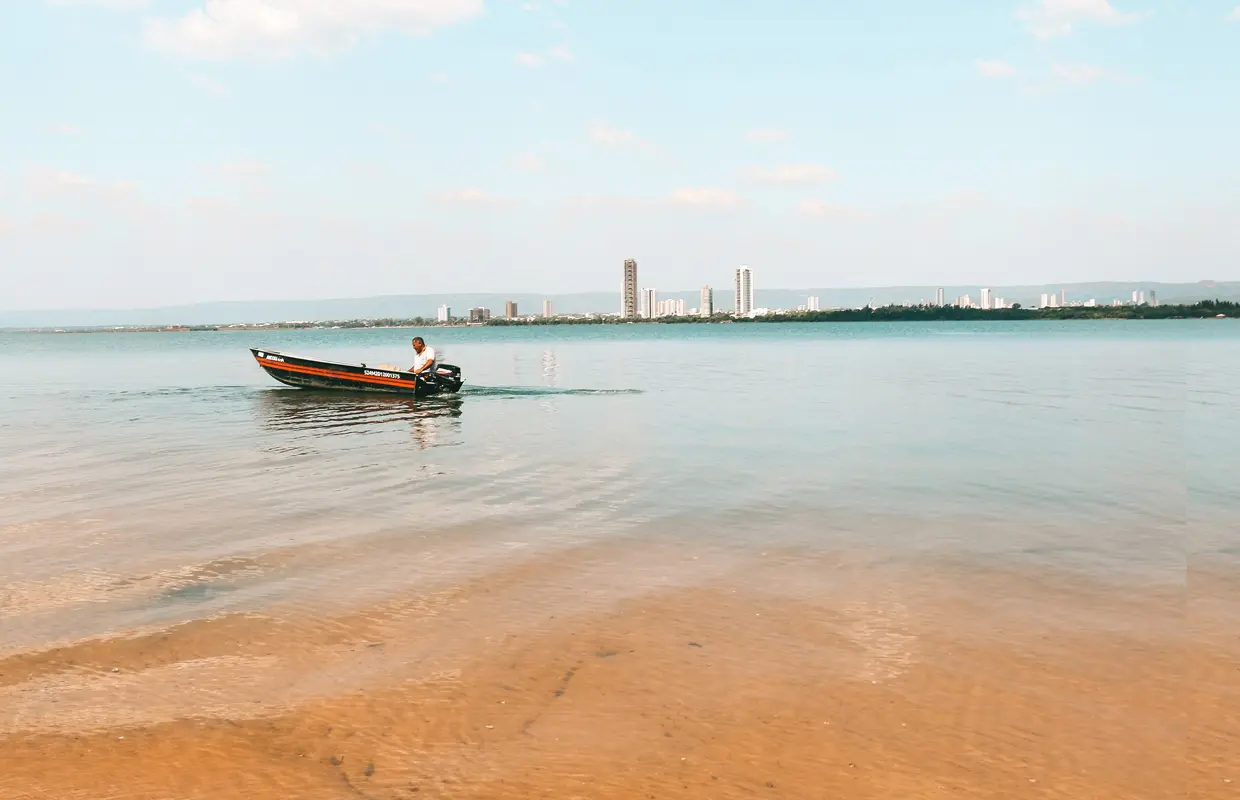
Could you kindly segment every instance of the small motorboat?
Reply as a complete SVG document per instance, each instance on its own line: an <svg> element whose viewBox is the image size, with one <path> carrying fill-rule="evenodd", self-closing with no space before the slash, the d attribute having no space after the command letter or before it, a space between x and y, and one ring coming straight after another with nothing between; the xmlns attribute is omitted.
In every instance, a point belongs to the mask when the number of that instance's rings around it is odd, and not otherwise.
<svg viewBox="0 0 1240 800"><path fill-rule="evenodd" d="M301 357L274 351L251 348L251 352L258 363L268 374L282 383L300 388L382 392L421 396L426 396L458 392L463 382L459 367L447 364L436 364L433 369L420 374L390 369L385 366L372 367L365 364L345 364Z"/></svg>

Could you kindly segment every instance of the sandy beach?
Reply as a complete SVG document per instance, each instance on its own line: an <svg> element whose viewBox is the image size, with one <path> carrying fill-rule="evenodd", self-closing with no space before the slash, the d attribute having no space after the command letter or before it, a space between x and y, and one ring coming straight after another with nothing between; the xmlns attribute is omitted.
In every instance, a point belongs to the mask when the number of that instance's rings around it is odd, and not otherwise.
<svg viewBox="0 0 1240 800"><path fill-rule="evenodd" d="M1071 577L959 568L852 569L846 557L768 551L744 565L712 563L688 547L638 553L614 542L538 557L441 590L328 613L293 608L231 615L12 655L0 660L0 796L20 798L791 797L1229 797L1240 788L1240 702L1234 580L1195 572L1188 591L1122 589ZM613 566L636 558L677 579L632 591L606 578ZM810 578L827 569L842 577L831 591L814 590Z"/></svg>

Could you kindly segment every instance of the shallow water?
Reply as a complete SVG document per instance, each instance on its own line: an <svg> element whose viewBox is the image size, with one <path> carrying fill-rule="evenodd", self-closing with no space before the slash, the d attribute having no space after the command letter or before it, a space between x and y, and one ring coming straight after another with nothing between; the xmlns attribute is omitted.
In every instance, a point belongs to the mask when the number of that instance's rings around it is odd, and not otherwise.
<svg viewBox="0 0 1240 800"><path fill-rule="evenodd" d="M439 578L503 559L611 536L704 541L720 554L776 545L859 553L877 563L942 561L1077 570L1101 579L1184 585L1190 563L1217 564L1240 555L1233 535L1240 508L1231 459L1240 439L1240 327L1228 322L642 326L430 330L446 361L462 365L468 383L459 398L430 400L309 392L281 387L255 367L246 350L251 345L339 360L406 361L408 330L373 330L0 336L3 526L0 530L0 585L4 586L2 649L9 649L213 613L404 588L416 573ZM432 570L400 562L412 535L436 542Z"/></svg>

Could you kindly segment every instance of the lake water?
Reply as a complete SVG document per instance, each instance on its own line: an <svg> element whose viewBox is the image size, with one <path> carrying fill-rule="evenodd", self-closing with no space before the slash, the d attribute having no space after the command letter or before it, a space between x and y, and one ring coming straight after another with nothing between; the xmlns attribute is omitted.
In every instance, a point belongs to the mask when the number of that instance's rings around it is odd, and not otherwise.
<svg viewBox="0 0 1240 800"><path fill-rule="evenodd" d="M9 649L292 600L380 593L418 580L598 538L698 539L722 553L781 546L847 552L868 563L935 562L1053 567L1109 580L1184 583L1191 563L1236 559L1240 498L1233 462L1240 439L1240 325L1224 321L653 326L434 329L422 332L468 380L457 401L314 393L282 387L252 363L250 345L340 361L409 362L408 330L336 330L93 335L0 334L0 488L0 585L10 587L0 648ZM258 568L263 559L311 547L348 553L283 569ZM401 563L399 542L415 535L438 543L433 562ZM118 585L153 580L165 588L151 596L114 591Z"/></svg>
<svg viewBox="0 0 1240 800"><path fill-rule="evenodd" d="M0 796L57 798L642 797L1098 797L1225 796L1239 781L1240 482L1240 325L1215 321L928 324L766 324L437 329L421 332L468 380L457 399L304 392L277 384L252 361L249 346L343 361L409 363L408 329L138 334L0 334L0 749Z"/></svg>

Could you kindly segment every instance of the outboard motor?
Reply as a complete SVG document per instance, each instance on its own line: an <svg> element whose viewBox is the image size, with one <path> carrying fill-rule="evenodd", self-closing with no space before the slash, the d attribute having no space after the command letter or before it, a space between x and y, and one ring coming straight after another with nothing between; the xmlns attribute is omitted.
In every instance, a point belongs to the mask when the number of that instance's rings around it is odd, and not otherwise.
<svg viewBox="0 0 1240 800"><path fill-rule="evenodd" d="M438 363L434 366L430 373L428 382L437 386L439 391L455 393L459 391L463 382L460 368L454 365Z"/></svg>

